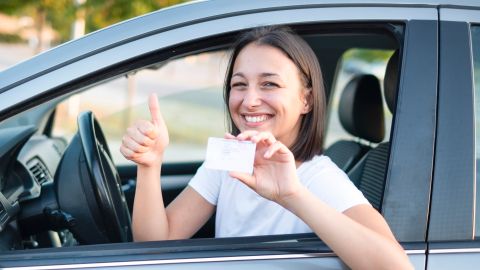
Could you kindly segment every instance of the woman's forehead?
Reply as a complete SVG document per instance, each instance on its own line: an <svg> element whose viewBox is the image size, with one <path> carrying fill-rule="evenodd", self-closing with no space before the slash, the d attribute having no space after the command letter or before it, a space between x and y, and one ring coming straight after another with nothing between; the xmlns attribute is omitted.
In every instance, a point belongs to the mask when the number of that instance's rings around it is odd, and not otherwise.
<svg viewBox="0 0 480 270"><path fill-rule="evenodd" d="M296 65L286 56L284 52L277 48L267 45L258 45L252 42L241 50L235 60L232 75L240 73L244 76L255 74L257 76L267 77L268 76L281 76L297 71Z"/></svg>

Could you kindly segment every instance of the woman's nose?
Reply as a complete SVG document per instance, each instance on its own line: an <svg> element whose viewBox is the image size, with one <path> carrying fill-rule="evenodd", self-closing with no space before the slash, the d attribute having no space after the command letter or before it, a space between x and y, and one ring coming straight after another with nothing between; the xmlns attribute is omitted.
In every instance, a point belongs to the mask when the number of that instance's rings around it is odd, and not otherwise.
<svg viewBox="0 0 480 270"><path fill-rule="evenodd" d="M259 93L258 94L258 89L252 88L254 87L249 87L249 88L245 93L243 100L243 105L247 107L255 107L260 105L261 103L261 97Z"/></svg>

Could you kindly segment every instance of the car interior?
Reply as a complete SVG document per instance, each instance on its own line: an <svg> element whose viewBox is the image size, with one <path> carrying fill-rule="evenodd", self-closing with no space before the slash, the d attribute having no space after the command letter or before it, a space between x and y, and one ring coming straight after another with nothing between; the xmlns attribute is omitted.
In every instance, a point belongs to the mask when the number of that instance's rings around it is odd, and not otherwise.
<svg viewBox="0 0 480 270"><path fill-rule="evenodd" d="M234 32L186 44L180 44L178 48L163 48L158 51L127 63L119 63L101 74L96 74L86 82L79 80L60 90L56 96L26 111L18 113L0 123L0 228L0 251L61 247L132 241L130 219L134 199L136 168L134 164L116 164L112 157L112 153L119 150L108 146L111 142L102 130L108 123L97 116L96 108L78 113L75 134L70 138L52 134L52 130L58 117L56 113L57 105L71 97L86 92L91 88L138 70L157 70L173 60L203 53L227 50L238 33ZM343 170L377 210L381 211L389 152L390 130L395 109L395 101L401 53L403 26L399 24L366 23L353 25L347 24L298 25L291 26L312 46L321 64L328 101L328 113L326 137L331 139L324 152ZM189 180L201 164L203 160L190 160L162 164L162 188L166 206L187 186ZM345 53L352 49L361 49L380 52L382 62L379 74L367 69L349 70L345 67ZM214 238L214 215L193 238ZM338 118L341 134L338 138L333 136L332 117ZM366 63L376 63L374 58ZM219 88L219 98L223 94Z"/></svg>

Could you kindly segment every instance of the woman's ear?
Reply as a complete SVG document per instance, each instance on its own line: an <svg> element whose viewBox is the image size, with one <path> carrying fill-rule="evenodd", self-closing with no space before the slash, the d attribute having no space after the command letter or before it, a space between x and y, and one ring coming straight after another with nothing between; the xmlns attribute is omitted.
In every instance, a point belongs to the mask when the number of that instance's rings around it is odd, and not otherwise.
<svg viewBox="0 0 480 270"><path fill-rule="evenodd" d="M303 99L302 97L303 106L302 113L305 114L309 113L312 109L313 105L312 92L313 91L309 88L304 91Z"/></svg>

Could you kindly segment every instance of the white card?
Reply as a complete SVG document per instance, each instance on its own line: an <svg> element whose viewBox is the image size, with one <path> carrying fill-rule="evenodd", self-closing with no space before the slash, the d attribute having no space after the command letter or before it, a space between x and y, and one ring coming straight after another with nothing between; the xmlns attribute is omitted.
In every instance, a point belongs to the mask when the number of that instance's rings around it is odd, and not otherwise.
<svg viewBox="0 0 480 270"><path fill-rule="evenodd" d="M208 140L207 150L205 163L205 167L209 169L243 172L251 174L253 173L253 168L256 144L250 141L240 141L232 139L215 138L211 137Z"/></svg>

